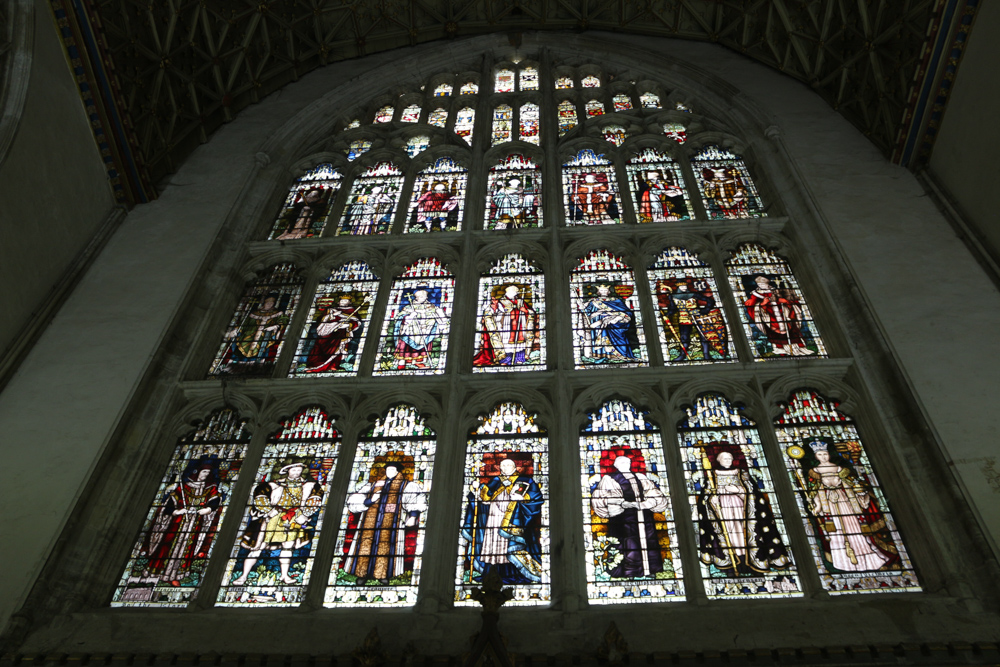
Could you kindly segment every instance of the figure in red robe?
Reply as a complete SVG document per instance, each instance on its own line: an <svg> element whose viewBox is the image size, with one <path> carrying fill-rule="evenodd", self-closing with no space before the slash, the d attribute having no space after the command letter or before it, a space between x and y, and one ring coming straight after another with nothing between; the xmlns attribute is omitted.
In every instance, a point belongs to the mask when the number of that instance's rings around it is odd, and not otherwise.
<svg viewBox="0 0 1000 667"><path fill-rule="evenodd" d="M313 373L353 370L355 353L363 322L357 315L359 307L354 307L351 298L347 295L341 295L337 306L331 307L316 325L316 342L308 354L306 362L306 372Z"/></svg>
<svg viewBox="0 0 1000 667"><path fill-rule="evenodd" d="M805 356L815 354L815 351L808 348L802 336L802 327L803 308L790 290L777 291L772 287L770 278L758 275L754 280L755 286L744 303L750 321L771 346L771 354L781 356Z"/></svg>
<svg viewBox="0 0 1000 667"><path fill-rule="evenodd" d="M495 292L481 314L479 326L480 339L478 349L473 361L474 366L503 366L536 363L540 346L538 326L539 322L538 313L520 296L520 287L512 284L506 286L501 296Z"/></svg>
<svg viewBox="0 0 1000 667"><path fill-rule="evenodd" d="M438 181L417 199L415 210L415 223L423 226L427 232L438 230L444 231L457 228L457 207L460 199L450 191L445 183Z"/></svg>

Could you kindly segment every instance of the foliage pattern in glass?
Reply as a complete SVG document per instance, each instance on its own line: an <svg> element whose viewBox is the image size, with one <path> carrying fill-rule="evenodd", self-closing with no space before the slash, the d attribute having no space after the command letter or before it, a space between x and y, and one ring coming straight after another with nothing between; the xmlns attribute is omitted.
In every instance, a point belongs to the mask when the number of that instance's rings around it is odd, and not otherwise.
<svg viewBox="0 0 1000 667"><path fill-rule="evenodd" d="M380 162L364 172L355 179L345 205L339 230L339 235L357 235L384 234L390 231L403 183L403 174L392 162Z"/></svg>
<svg viewBox="0 0 1000 667"><path fill-rule="evenodd" d="M540 141L539 126L539 106L533 103L527 103L521 106L519 114L519 139L532 144L539 145Z"/></svg>
<svg viewBox="0 0 1000 667"><path fill-rule="evenodd" d="M621 222L617 183L614 168L609 160L602 154L597 154L591 149L583 149L570 161L563 166L563 189L567 225L617 224Z"/></svg>
<svg viewBox="0 0 1000 667"><path fill-rule="evenodd" d="M542 226L542 210L541 201L542 185L540 169L531 159L519 154L512 154L505 158L492 168L489 173L486 204L487 216L487 229L510 229Z"/></svg>
<svg viewBox="0 0 1000 667"><path fill-rule="evenodd" d="M680 165L666 154L657 151L651 148L646 148L628 161L626 172L635 207L637 222L642 223L657 223L676 220L690 219L692 209Z"/></svg>
<svg viewBox="0 0 1000 667"><path fill-rule="evenodd" d="M468 174L467 170L450 158L444 157L417 174L412 191L405 229L405 233L423 233L439 231L457 231L461 229L464 216L466 189Z"/></svg>
<svg viewBox="0 0 1000 667"><path fill-rule="evenodd" d="M545 315L544 276L536 266L518 254L509 254L496 261L487 274L480 277L476 335L474 347L473 371L533 370L545 367Z"/></svg>
<svg viewBox="0 0 1000 667"><path fill-rule="evenodd" d="M717 146L706 146L692 158L692 168L695 174L705 207L710 219L732 219L758 217L764 216L760 199L753 181L741 157Z"/></svg>
<svg viewBox="0 0 1000 667"><path fill-rule="evenodd" d="M605 250L597 250L580 259L577 267L571 274L571 292L574 353L576 368L635 367L648 365L644 335L632 271L622 260Z"/></svg>
<svg viewBox="0 0 1000 667"><path fill-rule="evenodd" d="M309 171L297 180L290 190L268 238L272 240L289 240L312 237L321 235L327 223L330 205L342 183L342 174L330 164L321 164Z"/></svg>

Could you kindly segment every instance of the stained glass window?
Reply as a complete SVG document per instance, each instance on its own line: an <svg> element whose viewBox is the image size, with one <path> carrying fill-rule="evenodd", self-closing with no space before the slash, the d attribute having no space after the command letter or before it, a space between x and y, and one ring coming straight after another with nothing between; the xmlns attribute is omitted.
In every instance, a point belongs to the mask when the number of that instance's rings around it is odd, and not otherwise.
<svg viewBox="0 0 1000 667"><path fill-rule="evenodd" d="M557 107L558 114L559 136L563 136L578 124L578 116L576 106L571 100L564 100Z"/></svg>
<svg viewBox="0 0 1000 667"><path fill-rule="evenodd" d="M582 149L574 159L563 165L563 178L564 200L567 224L572 225L612 224L621 223L616 178L614 168L609 160L602 154L597 154L591 149Z"/></svg>
<svg viewBox="0 0 1000 667"><path fill-rule="evenodd" d="M209 374L214 375L265 376L271 374L284 342L286 330L299 298L303 282L294 264L284 263L274 266L257 280L248 285L231 319Z"/></svg>
<svg viewBox="0 0 1000 667"><path fill-rule="evenodd" d="M539 128L539 106L533 103L527 103L521 106L519 115L520 127L520 131L519 136L520 140L537 145L540 143Z"/></svg>
<svg viewBox="0 0 1000 667"><path fill-rule="evenodd" d="M544 276L536 266L518 254L508 254L498 260L479 281L479 300L473 362L473 371L529 370L545 368L545 315Z"/></svg>
<svg viewBox="0 0 1000 667"><path fill-rule="evenodd" d="M785 462L824 588L832 594L875 593L921 590L884 493L853 421L837 409L837 403L828 400L812 390L797 390L775 421L777 438L785 456Z"/></svg>
<svg viewBox="0 0 1000 667"><path fill-rule="evenodd" d="M456 231L460 229L463 219L468 171L450 158L445 157L439 159L432 165L418 173L414 182L405 231L411 233L442 231Z"/></svg>
<svg viewBox="0 0 1000 667"><path fill-rule="evenodd" d="M521 91L529 91L538 90L538 70L533 67L525 67L520 70L519 75L519 86Z"/></svg>
<svg viewBox="0 0 1000 667"><path fill-rule="evenodd" d="M571 89L574 87L574 83L573 78L568 76L558 77L555 81L555 89Z"/></svg>
<svg viewBox="0 0 1000 667"><path fill-rule="evenodd" d="M430 137L426 135L417 135L409 139L405 147L405 150L409 157L414 157L429 147Z"/></svg>
<svg viewBox="0 0 1000 667"><path fill-rule="evenodd" d="M401 122L410 122L408 123L418 122L420 117L421 111L421 106L416 104L405 107L403 110L400 118Z"/></svg>
<svg viewBox="0 0 1000 667"><path fill-rule="evenodd" d="M546 436L531 416L518 403L502 403L469 435L465 466L465 493L456 581L456 606L477 605L471 594L490 570L497 572L505 587L512 587L514 596L508 605L544 605L550 601L548 450Z"/></svg>
<svg viewBox="0 0 1000 667"><path fill-rule="evenodd" d="M393 282L381 335L381 347L374 371L374 375L423 375L443 373L445 364L454 298L455 278L434 258L425 258L414 263Z"/></svg>
<svg viewBox="0 0 1000 667"><path fill-rule="evenodd" d="M444 83L437 86L434 90L433 96L437 97L450 96L453 91L452 85Z"/></svg>
<svg viewBox="0 0 1000 667"><path fill-rule="evenodd" d="M514 72L508 69L501 69L496 72L495 79L495 92L502 93L512 92L514 90L515 82L515 77Z"/></svg>
<svg viewBox="0 0 1000 667"><path fill-rule="evenodd" d="M623 367L647 366L647 355L633 272L622 260L605 250L597 250L580 259L577 268L571 273L571 296L573 316L574 353L576 368Z"/></svg>
<svg viewBox="0 0 1000 667"><path fill-rule="evenodd" d="M394 114L394 107L391 105L387 105L380 108L376 113L374 123L386 123L391 122Z"/></svg>
<svg viewBox="0 0 1000 667"><path fill-rule="evenodd" d="M347 156L348 160L352 161L371 149L373 141L368 140L356 140L351 143L347 151Z"/></svg>
<svg viewBox="0 0 1000 667"><path fill-rule="evenodd" d="M512 140L513 108L508 105L500 105L495 108L493 116L492 141L492 145L508 142Z"/></svg>
<svg viewBox="0 0 1000 667"><path fill-rule="evenodd" d="M360 120L358 119L354 119L344 128L348 130L350 129L354 129L358 127L360 127Z"/></svg>
<svg viewBox="0 0 1000 667"><path fill-rule="evenodd" d="M621 146L628 136L625 128L619 125L612 124L604 126L602 133L606 141L612 143L616 146Z"/></svg>
<svg viewBox="0 0 1000 667"><path fill-rule="evenodd" d="M321 530L329 487L340 444L340 435L322 408L310 407L282 423L281 430L272 436L265 448L240 526L240 533L232 550L217 600L217 606L297 606L303 601L313 566L316 541Z"/></svg>
<svg viewBox="0 0 1000 667"><path fill-rule="evenodd" d="M343 211L341 223L338 234L343 235L357 235L384 234L390 231L403 183L403 174L392 162L380 162L364 172L355 179Z"/></svg>
<svg viewBox="0 0 1000 667"><path fill-rule="evenodd" d="M215 538L229 503L233 486L236 482L250 437L245 420L231 409L220 409L208 417L198 429L181 438L166 469L112 599L111 606L173 607L185 606L196 597L215 543Z"/></svg>
<svg viewBox="0 0 1000 667"><path fill-rule="evenodd" d="M678 440L692 519L698 536L698 549L706 594L710 598L802 597L800 582L759 434L753 422L743 415L741 408L730 403L720 394L704 394L686 409L687 417L678 424Z"/></svg>
<svg viewBox="0 0 1000 667"><path fill-rule="evenodd" d="M582 79L581 84L582 88L595 88L600 87L600 79L595 76L587 76Z"/></svg>
<svg viewBox="0 0 1000 667"><path fill-rule="evenodd" d="M685 126L677 123L666 123L663 127L664 135L680 144L684 144L686 141L686 130Z"/></svg>
<svg viewBox="0 0 1000 667"><path fill-rule="evenodd" d="M365 262L353 261L333 270L329 276L317 286L315 297L301 335L289 375L293 377L327 377L341 375L356 375L378 290L378 279Z"/></svg>
<svg viewBox="0 0 1000 667"><path fill-rule="evenodd" d="M605 111L603 103L596 99L592 99L585 104L585 110L588 117L592 117L605 114Z"/></svg>
<svg viewBox="0 0 1000 667"><path fill-rule="evenodd" d="M427 120L428 125L442 128L446 127L448 118L448 112L443 108L438 108L429 113Z"/></svg>
<svg viewBox="0 0 1000 667"><path fill-rule="evenodd" d="M288 240L312 237L321 235L327 223L330 203L342 184L342 174L330 164L321 164L300 177L290 189L283 206L268 237L273 240Z"/></svg>
<svg viewBox="0 0 1000 667"><path fill-rule="evenodd" d="M478 94L478 84L471 82L467 82L461 86L460 91L460 95L474 94Z"/></svg>
<svg viewBox="0 0 1000 667"><path fill-rule="evenodd" d="M587 555L588 598L592 604L607 604L676 601L684 599L682 564L677 544L677 531L668 488L667 472L658 428L649 422L647 415L628 402L612 399L590 415L580 437L583 494L584 542Z"/></svg>
<svg viewBox="0 0 1000 667"><path fill-rule="evenodd" d="M657 109L661 108L661 105L659 96L651 92L647 92L640 95L640 103L643 108L652 109Z"/></svg>
<svg viewBox="0 0 1000 667"><path fill-rule="evenodd" d="M686 105L678 101L675 106L676 110L686 113L692 113L692 110Z"/></svg>
<svg viewBox="0 0 1000 667"><path fill-rule="evenodd" d="M771 251L757 244L743 244L733 255L727 264L731 288L741 306L740 315L755 358L760 359L801 356L828 356L825 347L799 286L786 261Z"/></svg>
<svg viewBox="0 0 1000 667"><path fill-rule="evenodd" d="M415 605L420 575L426 521L436 443L435 435L413 407L401 404L390 409L358 443L324 605L328 607L406 607Z"/></svg>
<svg viewBox="0 0 1000 667"><path fill-rule="evenodd" d="M657 223L690 218L691 205L685 186L680 165L668 155L647 147L628 161L626 171L635 207L638 223Z"/></svg>
<svg viewBox="0 0 1000 667"><path fill-rule="evenodd" d="M456 117L454 129L455 134L463 138L471 147L473 139L473 133L475 121L475 110L470 107L465 107L459 111Z"/></svg>
<svg viewBox="0 0 1000 667"><path fill-rule="evenodd" d="M541 170L531 159L519 154L512 154L490 169L486 207L487 213L487 229L510 229L542 226L541 188Z"/></svg>
<svg viewBox="0 0 1000 667"><path fill-rule="evenodd" d="M632 110L632 105L631 98L625 94L615 94L613 97L614 112Z"/></svg>
<svg viewBox="0 0 1000 667"><path fill-rule="evenodd" d="M717 146L707 146L692 158L692 168L697 179L703 202L710 218L715 219L758 217L764 216L760 199L756 189L742 158Z"/></svg>

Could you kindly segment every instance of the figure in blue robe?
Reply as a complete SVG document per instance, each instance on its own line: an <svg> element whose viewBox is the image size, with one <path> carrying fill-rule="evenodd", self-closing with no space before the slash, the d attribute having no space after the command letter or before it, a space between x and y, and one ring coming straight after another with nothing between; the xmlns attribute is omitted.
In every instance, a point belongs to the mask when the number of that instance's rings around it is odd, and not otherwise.
<svg viewBox="0 0 1000 667"><path fill-rule="evenodd" d="M634 312L622 298L616 294L612 294L610 284L597 284L597 295L587 302L584 310L589 328L591 353L587 355L598 363L619 363L638 360L637 351L639 345Z"/></svg>

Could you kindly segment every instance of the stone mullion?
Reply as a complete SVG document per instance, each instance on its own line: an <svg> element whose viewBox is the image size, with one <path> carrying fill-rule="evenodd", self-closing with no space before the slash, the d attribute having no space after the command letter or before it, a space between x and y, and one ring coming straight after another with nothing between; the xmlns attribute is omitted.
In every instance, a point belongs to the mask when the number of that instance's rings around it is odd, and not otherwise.
<svg viewBox="0 0 1000 667"><path fill-rule="evenodd" d="M643 254L637 253L633 254L635 260L632 268L646 339L647 354L650 367L663 367L667 365L662 353L659 336L658 312L654 300L654 296L649 286L648 272L647 268L638 266Z"/></svg>
<svg viewBox="0 0 1000 667"><path fill-rule="evenodd" d="M730 332L734 342L738 359L744 362L754 363L756 359L750 342L747 336L740 313L741 303L731 288L725 258L725 251L719 247L714 234L712 234L714 248L709 264L716 279L719 292L722 297L723 306L730 326Z"/></svg>
<svg viewBox="0 0 1000 667"><path fill-rule="evenodd" d="M327 219L322 232L318 237L336 237L348 200L350 192L361 170L356 162L342 171L347 172L355 172L351 175L345 173L337 192L330 203Z"/></svg>
<svg viewBox="0 0 1000 667"><path fill-rule="evenodd" d="M365 334L367 338L366 344L358 363L358 369L356 377L372 377L374 367L381 344L381 329L385 317L392 284L396 277L392 265L388 262L383 265L382 270L385 275L380 276L375 302L372 306L373 312L369 324L369 331Z"/></svg>
<svg viewBox="0 0 1000 667"><path fill-rule="evenodd" d="M274 369L270 377L284 378L288 376L290 367L294 363L294 358L303 329L322 277L312 276L303 282L298 304L291 320L286 328L283 348L276 361Z"/></svg>
<svg viewBox="0 0 1000 667"><path fill-rule="evenodd" d="M709 221L708 211L705 207L700 188L694 171L694 167L690 159L684 158L678 156L676 160L681 170L690 199L692 208L691 212L692 220L696 220Z"/></svg>

